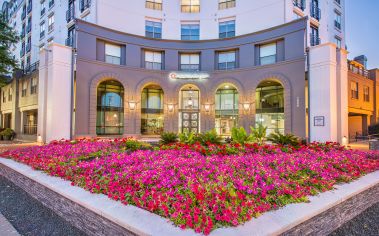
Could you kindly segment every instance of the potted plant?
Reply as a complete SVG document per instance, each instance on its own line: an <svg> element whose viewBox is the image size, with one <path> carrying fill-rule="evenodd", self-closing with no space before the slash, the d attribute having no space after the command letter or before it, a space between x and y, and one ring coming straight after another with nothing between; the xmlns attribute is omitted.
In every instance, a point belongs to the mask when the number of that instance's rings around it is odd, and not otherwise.
<svg viewBox="0 0 379 236"><path fill-rule="evenodd" d="M3 140L13 140L15 133L12 129L8 128L7 128L0 133L3 138Z"/></svg>

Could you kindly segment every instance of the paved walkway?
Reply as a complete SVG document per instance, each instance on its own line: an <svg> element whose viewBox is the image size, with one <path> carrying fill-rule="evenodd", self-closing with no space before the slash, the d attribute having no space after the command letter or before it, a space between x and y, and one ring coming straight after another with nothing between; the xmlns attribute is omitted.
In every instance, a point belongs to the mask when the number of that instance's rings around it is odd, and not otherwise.
<svg viewBox="0 0 379 236"><path fill-rule="evenodd" d="M15 229L4 216L0 213L0 235L3 236L18 236L20 235Z"/></svg>

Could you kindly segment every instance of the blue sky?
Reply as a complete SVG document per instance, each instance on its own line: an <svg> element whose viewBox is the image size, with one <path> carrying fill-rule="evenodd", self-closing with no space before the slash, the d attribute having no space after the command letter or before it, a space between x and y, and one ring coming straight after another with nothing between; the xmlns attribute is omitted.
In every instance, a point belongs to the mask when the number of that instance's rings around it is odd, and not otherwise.
<svg viewBox="0 0 379 236"><path fill-rule="evenodd" d="M346 8L346 14L345 12L346 20L346 37L349 54L350 59L363 54L367 56L368 60L368 69L379 68L379 0L345 0Z"/></svg>

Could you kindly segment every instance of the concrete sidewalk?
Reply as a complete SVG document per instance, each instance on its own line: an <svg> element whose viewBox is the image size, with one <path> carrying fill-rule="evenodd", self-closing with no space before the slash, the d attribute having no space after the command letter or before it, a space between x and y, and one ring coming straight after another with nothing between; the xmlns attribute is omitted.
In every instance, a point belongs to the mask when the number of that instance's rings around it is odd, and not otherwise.
<svg viewBox="0 0 379 236"><path fill-rule="evenodd" d="M3 236L18 236L20 235L10 223L0 212L0 235Z"/></svg>

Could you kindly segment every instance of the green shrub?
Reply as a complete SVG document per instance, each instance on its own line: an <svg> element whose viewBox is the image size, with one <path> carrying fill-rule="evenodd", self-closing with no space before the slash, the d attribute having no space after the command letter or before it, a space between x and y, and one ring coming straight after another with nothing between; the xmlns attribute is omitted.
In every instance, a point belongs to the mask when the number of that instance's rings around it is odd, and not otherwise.
<svg viewBox="0 0 379 236"><path fill-rule="evenodd" d="M15 133L12 129L8 128L4 129L0 134L0 135L10 137L15 135Z"/></svg>
<svg viewBox="0 0 379 236"><path fill-rule="evenodd" d="M275 144L288 145L295 146L293 147L299 146L300 142L299 138L296 136L292 134L282 134L278 132L276 132L270 134L267 140L270 141Z"/></svg>
<svg viewBox="0 0 379 236"><path fill-rule="evenodd" d="M143 142L133 139L126 139L123 146L126 150L135 151L140 150L144 150L151 149L151 145L145 142Z"/></svg>
<svg viewBox="0 0 379 236"><path fill-rule="evenodd" d="M259 124L257 128L251 127L250 126L251 131L250 140L254 140L252 141L256 142L261 145L263 144L267 135L267 127L263 126L264 125Z"/></svg>
<svg viewBox="0 0 379 236"><path fill-rule="evenodd" d="M170 132L165 132L161 134L160 138L160 140L161 138L160 143L164 145L173 143L177 142L178 138L178 135L176 133Z"/></svg>
<svg viewBox="0 0 379 236"><path fill-rule="evenodd" d="M243 145L248 142L249 142L251 138L250 137L247 133L246 130L242 127L236 128L238 127L233 127L232 130L232 142L237 143Z"/></svg>
<svg viewBox="0 0 379 236"><path fill-rule="evenodd" d="M198 138L195 133L191 132L184 132L179 134L179 142L186 144L192 145L193 144L198 140Z"/></svg>
<svg viewBox="0 0 379 236"><path fill-rule="evenodd" d="M199 134L197 140L198 141L203 145L205 145L209 143L212 144L221 144L223 139L222 137L218 135L216 129L212 129L202 134Z"/></svg>

